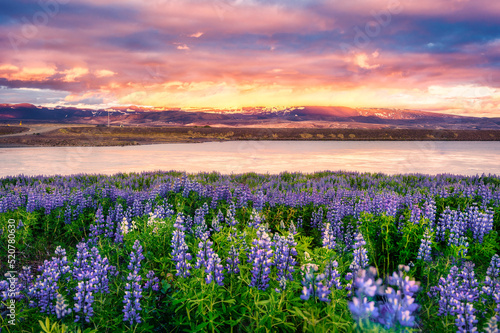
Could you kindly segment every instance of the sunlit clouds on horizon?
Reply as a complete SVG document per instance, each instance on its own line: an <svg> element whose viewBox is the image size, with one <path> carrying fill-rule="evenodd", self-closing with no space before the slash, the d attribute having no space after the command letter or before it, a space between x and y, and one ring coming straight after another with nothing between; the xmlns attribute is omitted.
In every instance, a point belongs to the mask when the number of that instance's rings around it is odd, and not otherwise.
<svg viewBox="0 0 500 333"><path fill-rule="evenodd" d="M483 0L355 0L351 2L299 0L153 0L149 2L108 0L51 0L21 1L0 3L0 103L31 103L39 105L60 105L99 108L114 105L135 105L165 107L192 107L237 108L255 106L289 106L312 105L417 109L466 115L500 117L500 27L500 3Z"/></svg>

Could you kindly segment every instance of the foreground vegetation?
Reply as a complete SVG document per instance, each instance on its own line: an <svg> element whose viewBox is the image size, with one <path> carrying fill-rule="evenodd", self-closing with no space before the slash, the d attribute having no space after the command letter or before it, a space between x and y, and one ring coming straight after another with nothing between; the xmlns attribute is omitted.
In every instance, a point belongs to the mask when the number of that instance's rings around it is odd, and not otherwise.
<svg viewBox="0 0 500 333"><path fill-rule="evenodd" d="M4 135L20 133L30 130L29 129L28 127L16 126L4 125L0 125L0 135Z"/></svg>
<svg viewBox="0 0 500 333"><path fill-rule="evenodd" d="M124 331L147 332L350 332L354 331L381 332L419 331L428 332L495 332L500 314L500 249L498 234L500 227L500 178L492 176L463 177L450 175L430 176L421 175L387 176L379 174L334 173L262 175L250 174L223 176L217 173L189 175L173 172L154 172L138 174L57 176L53 177L15 177L0 179L0 249L1 271L4 281L0 282L2 332L120 332Z"/></svg>

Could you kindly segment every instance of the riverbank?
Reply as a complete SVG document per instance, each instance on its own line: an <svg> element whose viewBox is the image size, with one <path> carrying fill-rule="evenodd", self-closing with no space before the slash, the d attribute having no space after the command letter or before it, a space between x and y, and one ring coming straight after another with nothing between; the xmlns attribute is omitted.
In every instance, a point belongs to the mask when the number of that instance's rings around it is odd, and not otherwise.
<svg viewBox="0 0 500 333"><path fill-rule="evenodd" d="M251 140L282 141L406 141L500 141L500 130L440 130L418 129L374 129L304 128L237 128L190 127L103 127L81 125L77 127L65 125L53 126L47 131L35 131L31 128L24 133L13 135L0 136L0 147L47 146L123 146L168 143L194 143ZM21 127L8 127L16 129Z"/></svg>

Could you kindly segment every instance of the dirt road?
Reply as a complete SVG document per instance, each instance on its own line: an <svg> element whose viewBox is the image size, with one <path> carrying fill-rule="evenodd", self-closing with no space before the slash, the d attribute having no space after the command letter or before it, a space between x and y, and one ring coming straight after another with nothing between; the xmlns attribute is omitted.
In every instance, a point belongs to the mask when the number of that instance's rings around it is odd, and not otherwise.
<svg viewBox="0 0 500 333"><path fill-rule="evenodd" d="M22 125L25 127L29 127L29 131L11 134L4 135L0 135L0 138L11 137L21 136L28 135L34 135L48 132L60 129L61 128L75 127L82 126L82 125L61 124L57 125L51 124L39 124L35 125Z"/></svg>

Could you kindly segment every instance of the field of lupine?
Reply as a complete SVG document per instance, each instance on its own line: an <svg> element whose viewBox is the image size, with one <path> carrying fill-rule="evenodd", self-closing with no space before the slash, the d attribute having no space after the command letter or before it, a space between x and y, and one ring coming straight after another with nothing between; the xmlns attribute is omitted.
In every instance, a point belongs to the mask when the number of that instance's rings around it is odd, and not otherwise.
<svg viewBox="0 0 500 333"><path fill-rule="evenodd" d="M138 174L0 178L0 272L1 320L2 332L317 332L497 332L500 319L500 178L494 176L414 175L393 176L338 172L325 172L312 174L284 173L277 175L202 173L188 176L177 172L153 172Z"/></svg>

